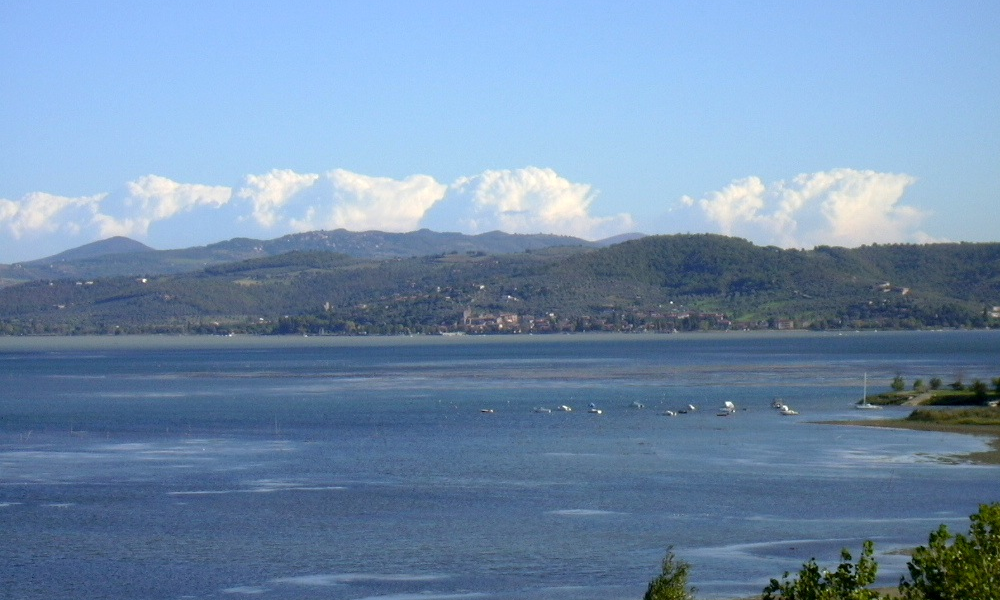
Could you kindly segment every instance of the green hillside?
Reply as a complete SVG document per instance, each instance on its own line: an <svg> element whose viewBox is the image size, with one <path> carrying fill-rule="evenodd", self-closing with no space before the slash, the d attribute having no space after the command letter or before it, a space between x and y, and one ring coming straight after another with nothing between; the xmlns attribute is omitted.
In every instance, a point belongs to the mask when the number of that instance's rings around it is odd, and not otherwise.
<svg viewBox="0 0 1000 600"><path fill-rule="evenodd" d="M1000 303L1000 244L877 245L853 249L822 247L808 251L756 246L744 240L715 235L650 236L598 249L577 246L551 247L509 254L455 251L426 257L370 259L329 252L295 252L211 266L193 273L144 277L113 277L88 280L61 279L32 282L0 289L0 331L8 334L45 333L222 332L368 334L463 332L539 332L595 330L658 331L748 328L873 328L984 327L998 323L988 313Z"/></svg>

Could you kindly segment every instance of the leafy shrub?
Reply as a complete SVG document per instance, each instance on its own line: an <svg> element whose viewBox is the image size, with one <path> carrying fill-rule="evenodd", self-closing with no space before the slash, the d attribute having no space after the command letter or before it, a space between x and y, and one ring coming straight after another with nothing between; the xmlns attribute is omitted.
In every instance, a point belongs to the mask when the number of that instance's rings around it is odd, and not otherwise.
<svg viewBox="0 0 1000 600"><path fill-rule="evenodd" d="M789 572L784 574L782 581L772 579L769 584L763 591L762 600L874 600L880 598L879 594L875 591L867 589L875 580L878 568L877 562L873 559L874 545L872 541L866 541L863 546L862 553L856 565L852 563L852 556L845 548L841 553L842 562L835 571L820 568L814 558L805 564L797 577L789 578Z"/></svg>
<svg viewBox="0 0 1000 600"><path fill-rule="evenodd" d="M901 578L898 595L882 596L878 591L867 588L876 580L878 565L874 558L874 544L870 541L864 541L861 555L855 565L848 550L841 550L841 563L835 571L822 568L811 558L793 578L787 571L780 582L773 578L761 594L761 600L875 600L900 597L906 600L1000 600L1000 502L980 505L978 513L971 516L968 535L952 535L944 524L930 534L928 545L917 548L907 566L910 579ZM677 560L669 548L662 564L661 574L650 582L643 600L694 600L695 589L688 586L689 563Z"/></svg>
<svg viewBox="0 0 1000 600"><path fill-rule="evenodd" d="M695 588L688 586L688 573L691 565L677 559L669 547L662 563L661 574L651 581L644 596L644 600L694 600Z"/></svg>
<svg viewBox="0 0 1000 600"><path fill-rule="evenodd" d="M968 536L958 534L953 536L944 525L930 535L928 545L917 548L908 566L911 581L901 580L899 587L900 594L907 600L1000 600L1000 502L989 505L981 505L978 514L972 515Z"/></svg>

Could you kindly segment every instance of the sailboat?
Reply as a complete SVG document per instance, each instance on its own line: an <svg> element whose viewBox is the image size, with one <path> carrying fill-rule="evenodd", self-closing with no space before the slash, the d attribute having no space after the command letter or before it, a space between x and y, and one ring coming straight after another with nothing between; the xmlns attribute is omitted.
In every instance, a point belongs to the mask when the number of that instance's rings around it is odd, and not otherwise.
<svg viewBox="0 0 1000 600"><path fill-rule="evenodd" d="M867 399L867 373L865 373L864 378L864 382L863 395L861 400L856 404L855 403L855 408L861 410L878 410L882 408L881 406L869 403Z"/></svg>

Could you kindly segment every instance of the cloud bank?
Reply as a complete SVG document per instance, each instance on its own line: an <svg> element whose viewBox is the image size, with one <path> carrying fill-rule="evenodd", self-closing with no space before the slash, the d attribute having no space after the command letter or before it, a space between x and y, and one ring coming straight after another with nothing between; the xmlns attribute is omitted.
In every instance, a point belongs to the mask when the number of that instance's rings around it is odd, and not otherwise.
<svg viewBox="0 0 1000 600"><path fill-rule="evenodd" d="M29 239L42 236L78 236L87 225L99 217L100 206L107 194L73 198L55 195L42 192L35 192L26 195L18 201L0 199L0 223L3 227L3 233L14 240Z"/></svg>
<svg viewBox="0 0 1000 600"><path fill-rule="evenodd" d="M397 232L412 231L423 227L474 234L498 229L512 233L553 233L596 239L633 230L631 216L596 217L590 213L596 196L590 185L570 182L550 169L531 168L489 171L444 185L428 175L414 175L401 179L370 176L337 169L324 173L299 173L287 169L249 175L232 187L177 182L158 175L146 175L128 183L118 191L77 198L64 197L38 192L16 200L0 199L0 248L6 249L0 263L35 259L96 240L118 235L134 238L158 248L174 248L215 242L234 237L275 237L291 233L323 229L374 230Z"/></svg>
<svg viewBox="0 0 1000 600"><path fill-rule="evenodd" d="M450 186L446 199L431 210L422 222L426 228L441 230L454 230L474 234L497 230L513 233L547 233L580 237L586 239L599 239L634 230L632 217L624 213L611 217L595 217L590 215L590 208L597 195L589 185L570 182L552 170L529 167L515 170L491 170L472 177L460 178Z"/></svg>
<svg viewBox="0 0 1000 600"><path fill-rule="evenodd" d="M166 178L154 175L148 175L126 185L127 193L123 196L114 196L94 214L93 223L99 227L101 237L122 236L146 238L152 224L170 220L182 213L222 207L231 200L231 191L228 187L177 183Z"/></svg>
<svg viewBox="0 0 1000 600"><path fill-rule="evenodd" d="M724 188L697 199L687 196L681 199L681 205L700 214L706 222L723 234L746 238L759 244L804 248L825 245L852 247L868 243L929 242L933 239L918 228L929 214L902 203L903 194L917 180L909 175L847 169L836 169L830 171L799 175L795 178L766 184L757 176L734 181Z"/></svg>
<svg viewBox="0 0 1000 600"><path fill-rule="evenodd" d="M402 179L364 175L340 169L322 173L299 173L287 169L249 175L232 187L179 182L157 175L142 176L115 191L73 198L35 191L16 200L0 199L0 264L36 259L113 235L129 236L157 248L175 248L206 244L236 237L272 238L291 233L323 229L374 230L404 232L424 228L475 234L498 230L514 233L552 233L594 240L637 230L631 214L594 215L598 194L589 184L569 181L551 169L528 167L519 169L490 170L445 184L427 175L412 175ZM810 174L768 184L756 176L734 181L724 188L696 199L685 195L680 202L681 211L700 220L699 230L743 237L760 244L802 248L822 244L850 246L875 242L926 242L931 238L918 229L927 214L902 203L902 197L916 179L908 175L840 169ZM666 229L677 228L677 221L667 224ZM680 213L663 211L672 219Z"/></svg>
<svg viewBox="0 0 1000 600"><path fill-rule="evenodd" d="M237 198L248 201L250 210L244 219L250 219L263 229L276 229L284 232L299 232L322 229L377 230L399 232L413 230L430 207L444 196L448 187L425 175L414 175L402 180L368 176L339 169L322 174L298 174L289 170L274 170L267 174L248 176L244 185L236 194Z"/></svg>

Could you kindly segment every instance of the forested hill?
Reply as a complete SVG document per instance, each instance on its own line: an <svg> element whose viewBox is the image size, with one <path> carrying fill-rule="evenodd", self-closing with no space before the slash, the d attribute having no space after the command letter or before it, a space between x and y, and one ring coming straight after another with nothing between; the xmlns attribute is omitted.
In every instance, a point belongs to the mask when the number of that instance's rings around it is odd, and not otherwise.
<svg viewBox="0 0 1000 600"><path fill-rule="evenodd" d="M296 252L213 266L191 274L32 282L0 289L0 331L12 333L212 332L374 334L461 332L658 331L746 328L858 328L977 327L998 325L993 309L1000 304L1000 244L873 245L855 249L820 247L809 251L756 246L744 240L714 235L650 236L598 249L577 246L553 247L507 254L465 251L410 258L369 259L328 252Z"/></svg>

